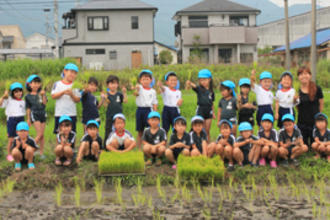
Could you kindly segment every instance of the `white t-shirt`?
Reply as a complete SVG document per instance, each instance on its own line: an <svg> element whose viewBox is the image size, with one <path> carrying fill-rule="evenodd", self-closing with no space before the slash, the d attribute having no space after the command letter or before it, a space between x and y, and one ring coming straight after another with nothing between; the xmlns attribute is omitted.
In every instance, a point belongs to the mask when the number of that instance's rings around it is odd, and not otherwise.
<svg viewBox="0 0 330 220"><path fill-rule="evenodd" d="M295 90L292 88L288 89L290 90L285 91L281 89L276 92L276 100L280 101L279 102L279 106L283 108L293 108L294 106L294 102Z"/></svg>
<svg viewBox="0 0 330 220"><path fill-rule="evenodd" d="M124 144L125 139L134 140L134 138L131 133L126 130L125 130L124 134L120 136L116 131L111 132L107 140L106 141L106 145L108 145L115 139L117 140L120 146Z"/></svg>
<svg viewBox="0 0 330 220"><path fill-rule="evenodd" d="M73 100L69 95L63 94L60 98L56 99L55 110L55 116L58 117L63 116L61 115L75 116L77 115L76 104ZM69 84L66 84L62 82L64 81L59 81L55 82L52 89L51 94L52 95L59 92L72 88L73 83ZM73 90L74 95L78 97L81 97L81 95L79 91L77 90Z"/></svg>
<svg viewBox="0 0 330 220"><path fill-rule="evenodd" d="M266 90L259 85L258 84L254 84L254 88L252 88L252 91L256 93L256 97L258 106L265 105L272 105L273 103L274 96L272 92L270 90Z"/></svg>
<svg viewBox="0 0 330 220"><path fill-rule="evenodd" d="M153 105L157 105L158 104L156 92L153 88L147 89L143 88L140 84L139 86L140 87L139 91L139 95L136 98L136 105L139 107L153 107Z"/></svg>
<svg viewBox="0 0 330 220"><path fill-rule="evenodd" d="M162 95L164 106L173 107L178 107L177 104L178 100L180 100L182 96L180 90L173 90L165 86L164 89L164 93L163 91Z"/></svg>
<svg viewBox="0 0 330 220"><path fill-rule="evenodd" d="M10 117L20 117L25 116L26 112L25 105L25 101L20 99L21 100L13 99L12 97L8 97L10 98L3 100L3 102L1 108L5 108L5 113L7 117L7 119Z"/></svg>

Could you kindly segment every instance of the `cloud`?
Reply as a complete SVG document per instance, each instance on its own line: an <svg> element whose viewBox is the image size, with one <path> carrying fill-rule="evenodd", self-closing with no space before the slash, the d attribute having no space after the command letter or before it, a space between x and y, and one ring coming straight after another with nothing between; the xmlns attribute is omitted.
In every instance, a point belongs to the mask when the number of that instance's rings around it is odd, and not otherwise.
<svg viewBox="0 0 330 220"><path fill-rule="evenodd" d="M300 4L311 4L311 1L313 0L289 0L289 5ZM330 6L330 1L328 0L317 0L317 4L323 7ZM272 2L281 7L285 6L284 5L284 0L269 0Z"/></svg>

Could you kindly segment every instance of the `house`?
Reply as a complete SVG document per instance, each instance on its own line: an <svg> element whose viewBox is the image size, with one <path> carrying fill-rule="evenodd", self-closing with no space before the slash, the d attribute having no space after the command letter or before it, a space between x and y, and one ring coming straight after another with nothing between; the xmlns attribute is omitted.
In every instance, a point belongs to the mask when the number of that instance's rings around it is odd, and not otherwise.
<svg viewBox="0 0 330 220"><path fill-rule="evenodd" d="M169 51L172 56L172 62L169 64L177 64L178 59L176 47L172 47L157 41L155 41L155 63L160 63L160 58L159 56L162 51Z"/></svg>
<svg viewBox="0 0 330 220"><path fill-rule="evenodd" d="M309 34L290 43L290 48L292 64L294 66L305 64L309 63L310 59L311 38L311 34L309 32ZM330 60L330 28L325 28L327 29L322 29L317 31L316 36L316 40L318 59L326 59ZM274 50L272 55L279 55L283 58L282 59L284 63L285 57L285 52L286 46L282 46Z"/></svg>
<svg viewBox="0 0 330 220"><path fill-rule="evenodd" d="M258 48L263 48L270 47L274 49L280 46L285 45L285 19L281 19L276 21L261 25L257 27L258 37L259 41L258 42ZM300 14L289 18L289 24L290 42L294 41L305 36L309 34L311 30L311 16L310 11L306 13ZM330 28L330 7L326 7L317 10L317 29Z"/></svg>
<svg viewBox="0 0 330 220"><path fill-rule="evenodd" d="M34 49L39 48L37 49L47 48L51 48L55 45L55 41L53 38L47 37L47 36L40 33L36 32L26 38L26 48L30 49Z"/></svg>
<svg viewBox="0 0 330 220"><path fill-rule="evenodd" d="M143 65L153 66L154 62L154 18L158 8L137 0L93 0L72 9L70 12L63 15L65 24L62 30L63 43L62 46L63 57L71 57L75 58L82 63L84 67L92 69L103 69L108 70L112 69L133 68L137 68Z"/></svg>
<svg viewBox="0 0 330 220"><path fill-rule="evenodd" d="M257 43L256 16L261 13L259 10L225 0L203 0L203 1L177 12L173 18L177 23L175 26L175 34L177 38L176 44L179 49L179 60L184 63L189 62L189 59L197 55L200 57L202 62L213 64L224 63L250 63L257 59L257 51L256 47Z"/></svg>
<svg viewBox="0 0 330 220"><path fill-rule="evenodd" d="M19 26L17 25L0 25L0 48L5 49L18 49L25 48L25 39L23 34Z"/></svg>

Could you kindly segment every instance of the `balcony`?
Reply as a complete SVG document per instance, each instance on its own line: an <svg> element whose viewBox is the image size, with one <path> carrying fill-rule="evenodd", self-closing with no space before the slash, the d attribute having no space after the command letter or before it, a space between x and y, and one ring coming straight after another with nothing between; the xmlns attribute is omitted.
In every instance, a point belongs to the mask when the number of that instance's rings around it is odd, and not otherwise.
<svg viewBox="0 0 330 220"><path fill-rule="evenodd" d="M75 29L62 29L62 36L63 40L65 40L76 37L77 33L77 30Z"/></svg>

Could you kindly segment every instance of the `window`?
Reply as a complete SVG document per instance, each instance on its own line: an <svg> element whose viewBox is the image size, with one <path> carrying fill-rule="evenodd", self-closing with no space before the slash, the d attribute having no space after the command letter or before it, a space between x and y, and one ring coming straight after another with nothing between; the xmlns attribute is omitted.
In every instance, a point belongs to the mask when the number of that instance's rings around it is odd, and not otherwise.
<svg viewBox="0 0 330 220"><path fill-rule="evenodd" d="M189 16L189 27L208 27L208 16Z"/></svg>
<svg viewBox="0 0 330 220"><path fill-rule="evenodd" d="M249 20L248 16L230 16L230 25L233 26L249 26Z"/></svg>
<svg viewBox="0 0 330 220"><path fill-rule="evenodd" d="M86 49L86 55L94 55L105 54L105 49Z"/></svg>
<svg viewBox="0 0 330 220"><path fill-rule="evenodd" d="M219 57L218 56L219 62L220 63L231 63L232 53L232 49L226 48L228 49L219 49L218 53Z"/></svg>
<svg viewBox="0 0 330 220"><path fill-rule="evenodd" d="M240 55L240 59L241 63L252 63L253 61L253 53L241 53Z"/></svg>
<svg viewBox="0 0 330 220"><path fill-rule="evenodd" d="M117 51L115 50L113 50L109 52L109 56L110 60L116 60L117 58Z"/></svg>
<svg viewBox="0 0 330 220"><path fill-rule="evenodd" d="M137 16L131 16L131 28L134 29L138 29L139 27L139 17Z"/></svg>
<svg viewBox="0 0 330 220"><path fill-rule="evenodd" d="M88 17L88 30L97 31L101 31L110 29L109 28L109 18L106 16L102 16L104 17Z"/></svg>

